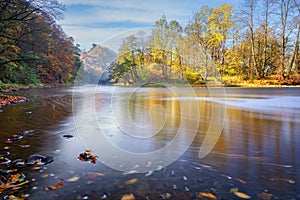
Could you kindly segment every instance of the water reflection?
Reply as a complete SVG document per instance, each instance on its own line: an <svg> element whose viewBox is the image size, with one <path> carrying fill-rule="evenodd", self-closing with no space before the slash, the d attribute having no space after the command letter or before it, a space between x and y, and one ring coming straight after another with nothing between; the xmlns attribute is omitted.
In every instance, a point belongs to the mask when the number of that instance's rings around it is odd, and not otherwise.
<svg viewBox="0 0 300 200"><path fill-rule="evenodd" d="M112 199L120 199L123 194L134 193L137 199L158 199L162 194L171 193L173 199L195 199L199 191L210 191L220 199L234 199L234 195L228 192L230 188L237 187L255 199L258 193L265 191L272 194L278 199L299 199L300 163L300 134L300 116L298 99L299 89L226 89L228 98L225 103L217 91L213 99L208 89L195 89L195 94L191 95L184 87L175 89L181 96L176 96L174 92L161 88L121 88L88 86L75 88L75 90L58 89L48 90L32 90L24 91L24 95L30 99L29 103L7 107L0 115L1 139L3 141L15 132L25 129L34 129L34 134L12 145L10 159L29 156L34 153L43 153L55 155L55 160L40 172L25 168L26 176L36 179L21 191L30 194L33 200L46 195L51 199L82 199L85 194L92 199L100 199L105 193ZM220 136L211 152L205 158L199 159L199 152L209 131L218 131L224 119L223 105L227 105L225 122ZM100 161L95 164L81 162L76 159L78 154L86 149L96 151ZM44 190L44 187L57 183L60 178L67 179L76 176L81 178L75 183L66 183L63 188L52 193ZM101 172L106 176L95 178L89 176L90 172ZM138 179L137 184L127 185L123 183L134 178ZM66 133L73 134L74 138L67 140L61 136ZM162 165L172 157L181 156L175 161ZM19 147L28 143L31 147L26 150ZM119 150L124 150L134 155L120 154ZM265 108L266 102L272 103L272 109ZM121 172L106 166L116 165ZM166 148L157 155L150 153ZM176 144L167 150L177 136ZM144 173L132 173L142 168ZM48 173L48 178L41 177ZM108 143L115 145L112 149ZM72 96L74 101L71 105ZM150 156L146 157L147 152Z"/></svg>

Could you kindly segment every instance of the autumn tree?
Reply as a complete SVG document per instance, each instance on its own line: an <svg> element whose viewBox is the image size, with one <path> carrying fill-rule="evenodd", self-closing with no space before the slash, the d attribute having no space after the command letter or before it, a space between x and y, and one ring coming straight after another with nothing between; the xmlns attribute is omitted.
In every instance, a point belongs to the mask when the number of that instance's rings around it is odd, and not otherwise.
<svg viewBox="0 0 300 200"><path fill-rule="evenodd" d="M77 57L74 53L74 42L71 38L67 37L61 28L54 21L63 17L64 6L59 3L55 0L2 0L0 3L0 45L0 81L6 83L10 82L23 84L30 83L36 84L40 82L45 83L67 83L71 81L71 77L75 75L77 69L79 64Z"/></svg>
<svg viewBox="0 0 300 200"><path fill-rule="evenodd" d="M210 44L212 48L211 55L213 58L221 76L221 79L224 74L225 70L224 67L226 57L225 56L227 49L227 43L231 28L233 25L232 15L234 10L229 4L225 4L215 8L213 8L210 15L208 19L209 23L208 29L209 33L208 32L209 44Z"/></svg>
<svg viewBox="0 0 300 200"><path fill-rule="evenodd" d="M200 11L197 12L193 14L192 20L190 21L185 29L185 33L187 34L186 40L190 40L190 42L184 41L190 44L195 44L199 46L195 48L203 48L204 54L198 53L198 56L203 56L200 58L203 62L203 64L199 69L199 76L201 75L204 80L206 81L209 75L209 57L210 47L208 37L209 16L211 15L211 8L210 10L208 6L202 6L200 10ZM191 50L190 46L187 48Z"/></svg>

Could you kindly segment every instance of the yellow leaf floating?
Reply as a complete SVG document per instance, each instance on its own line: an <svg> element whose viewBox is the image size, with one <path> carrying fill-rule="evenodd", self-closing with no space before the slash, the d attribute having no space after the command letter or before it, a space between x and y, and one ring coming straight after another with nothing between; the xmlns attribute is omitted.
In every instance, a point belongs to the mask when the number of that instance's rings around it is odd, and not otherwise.
<svg viewBox="0 0 300 200"><path fill-rule="evenodd" d="M22 197L20 198L13 195L9 195L8 198L10 200L24 200L25 198L26 197Z"/></svg>
<svg viewBox="0 0 300 200"><path fill-rule="evenodd" d="M244 199L248 199L252 198L248 195L244 193L240 192L236 191L238 192L234 192L235 195L240 198Z"/></svg>
<svg viewBox="0 0 300 200"><path fill-rule="evenodd" d="M131 179L126 181L125 182L126 185L130 185L136 183L138 179L136 178Z"/></svg>
<svg viewBox="0 0 300 200"><path fill-rule="evenodd" d="M204 197L212 199L217 199L217 197L211 193L205 192L199 192L199 196L200 194L203 198Z"/></svg>
<svg viewBox="0 0 300 200"><path fill-rule="evenodd" d="M75 182L79 180L81 178L78 176L77 176L67 179L67 182Z"/></svg>
<svg viewBox="0 0 300 200"><path fill-rule="evenodd" d="M135 200L135 196L132 194L126 194L122 196L121 200Z"/></svg>

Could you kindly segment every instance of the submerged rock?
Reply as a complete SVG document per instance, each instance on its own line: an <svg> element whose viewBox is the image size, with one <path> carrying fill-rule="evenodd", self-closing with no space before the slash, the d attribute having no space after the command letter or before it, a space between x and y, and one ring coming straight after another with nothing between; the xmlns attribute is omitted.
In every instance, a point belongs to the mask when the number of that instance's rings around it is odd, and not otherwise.
<svg viewBox="0 0 300 200"><path fill-rule="evenodd" d="M95 164L97 159L96 157L98 157L90 150L86 150L86 151L79 154L78 159L82 161L90 161L90 162Z"/></svg>
<svg viewBox="0 0 300 200"><path fill-rule="evenodd" d="M63 137L69 139L69 138L73 138L73 135L69 134L64 134Z"/></svg>
<svg viewBox="0 0 300 200"><path fill-rule="evenodd" d="M3 183L7 183L8 180L11 176L11 174L7 172L0 169L0 175L2 184Z"/></svg>
<svg viewBox="0 0 300 200"><path fill-rule="evenodd" d="M0 165L5 165L10 163L11 161L11 160L5 157L0 157Z"/></svg>
<svg viewBox="0 0 300 200"><path fill-rule="evenodd" d="M7 151L0 151L0 157L7 156L11 153Z"/></svg>
<svg viewBox="0 0 300 200"><path fill-rule="evenodd" d="M8 137L7 141L17 141L22 139L23 137L24 136L20 135L15 134L13 135L9 138Z"/></svg>
<svg viewBox="0 0 300 200"><path fill-rule="evenodd" d="M45 156L37 154L34 154L30 156L25 160L25 165L44 165L50 163L54 161L54 157L52 156Z"/></svg>

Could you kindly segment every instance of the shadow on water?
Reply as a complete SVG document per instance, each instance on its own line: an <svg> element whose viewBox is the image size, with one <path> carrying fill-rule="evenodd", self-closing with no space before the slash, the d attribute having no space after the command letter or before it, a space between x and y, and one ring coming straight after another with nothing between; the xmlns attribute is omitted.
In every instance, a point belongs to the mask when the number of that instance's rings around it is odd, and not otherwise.
<svg viewBox="0 0 300 200"><path fill-rule="evenodd" d="M18 169L26 175L30 182L17 191L10 191L17 196L24 194L30 194L29 199L61 199L121 199L122 195L133 193L136 199L201 199L199 192L206 192L214 195L219 199L240 199L229 191L233 187L257 200L263 193L272 194L274 199L299 199L300 163L299 157L300 151L300 134L300 120L298 97L299 89L242 89L238 88L226 89L228 99L227 103L225 124L218 142L208 156L202 159L198 159L198 154L211 120L218 120L216 115L212 118L212 106L219 107L220 99L211 99L206 89L195 89L198 98L189 98L189 94L185 94L184 99L176 98L171 94L160 88L142 88L135 92L130 88L119 88L112 104L112 91L116 88L110 87L104 87L96 90L92 87L78 87L75 91L63 88L22 90L18 93L30 99L29 103L22 103L4 108L4 112L0 114L0 140L2 147L11 146L9 159L25 158L35 153L55 156L55 160L49 164L36 171L29 167ZM96 130L105 135L111 143L126 151L136 153L146 153L159 149L168 145L176 135L180 126L184 122L187 131L197 118L194 114L194 109L199 109L200 117L198 123L199 127L195 138L189 149L178 159L170 165L164 166L151 162L131 163L131 170L119 171L105 165L105 159L113 156L109 149L97 152L98 160L95 164L87 162L82 162L77 159L78 154L90 146L81 138ZM126 132L130 120L145 129L144 136L149 136L150 130L158 133L144 138L134 137ZM8 145L3 142L14 133L19 133L23 130L34 130L20 141ZM198 107L190 107L190 112L182 118L182 106L181 101L198 103ZM90 125L85 127L79 134L75 126L73 115ZM58 183L61 178L65 180L63 187L54 191L45 191L44 188ZM150 170L144 173L137 173L137 169L155 166L156 170ZM92 137L89 141L100 145L104 142ZM95 97L95 105L89 105L89 97ZM170 153L157 158L162 160L174 154ZM123 164L120 158L114 157L116 164ZM75 137L68 139L64 138L63 134L70 134ZM72 99L78 102L72 108ZM118 115L116 117L110 114L112 110ZM98 119L98 123L93 123L92 118ZM180 151L181 145L176 149L171 151ZM90 114L90 108L95 112ZM269 107L266 109L266 100ZM1 169L7 168L2 165ZM4 192L2 196L8 194Z"/></svg>

